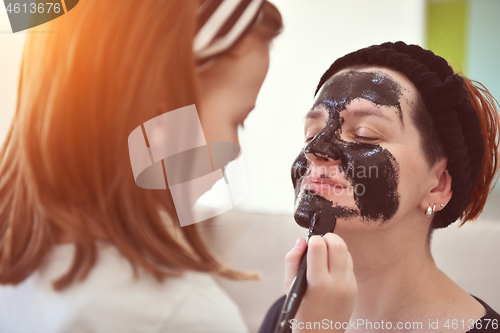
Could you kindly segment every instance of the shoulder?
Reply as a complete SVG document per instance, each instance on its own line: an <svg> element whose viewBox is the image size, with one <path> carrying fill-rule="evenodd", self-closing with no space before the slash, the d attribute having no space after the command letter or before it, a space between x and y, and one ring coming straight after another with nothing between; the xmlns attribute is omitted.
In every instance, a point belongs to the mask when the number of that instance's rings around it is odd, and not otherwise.
<svg viewBox="0 0 500 333"><path fill-rule="evenodd" d="M139 276L135 279L131 265L113 246L99 245L97 262L84 281L74 283L62 292L53 291L52 282L66 272L71 264L73 250L71 246L65 245L57 248L52 254L50 262L24 282L16 287L9 287L9 294L18 308L9 306L8 324L15 327L21 323L23 317L30 317L30 321L23 324L28 332L41 327L53 332L69 332L84 328L90 331L129 332L156 332L160 326L169 325L169 321L179 322L178 315L190 311L190 320L184 323L202 322L209 325L215 320L221 320L222 313L241 319L238 323L244 329L234 332L246 332L243 321L235 304L221 289L210 275L201 273L187 272L178 277L167 278L160 282L139 268ZM207 314L213 318L212 322L207 322ZM9 302L4 298L6 309ZM195 332L186 326L186 331ZM4 307L0 299L0 310ZM34 309L25 313L25 309Z"/></svg>
<svg viewBox="0 0 500 333"><path fill-rule="evenodd" d="M275 302L268 311L260 328L259 333L273 333L276 326L280 316L283 305L285 301L286 296L284 295Z"/></svg>
<svg viewBox="0 0 500 333"><path fill-rule="evenodd" d="M104 292L100 297L96 297L82 308L73 324L79 327L79 322L87 323L94 323L97 331L103 331L129 333L135 332L223 332L246 333L246 327L238 308L234 303L208 274L188 272L179 277L167 278L161 283L149 277L142 277L138 280L120 284Z"/></svg>
<svg viewBox="0 0 500 333"><path fill-rule="evenodd" d="M495 333L500 333L500 314L494 310L487 304L483 301L477 297L473 296L474 298L484 306L486 310L486 314L481 318L477 320L473 328L466 332L468 333L492 333L497 332Z"/></svg>
<svg viewBox="0 0 500 333"><path fill-rule="evenodd" d="M102 254L104 267L98 266L93 276L89 276L89 286L95 286L92 292L95 296L91 301L87 303L77 316L79 321L96 323L97 331L123 332L160 332L164 331L175 332L225 332L228 326L235 333L246 332L246 327L236 305L209 274L188 271L177 277L169 277L160 282L139 267L139 277L135 278L130 264L119 254L115 248L110 248Z"/></svg>
<svg viewBox="0 0 500 333"><path fill-rule="evenodd" d="M246 333L247 328L239 309L233 301L218 285L211 277L197 274L189 273L188 279L196 280L197 285L183 300L169 317L165 319L159 331L172 332L211 332L216 333L223 332Z"/></svg>

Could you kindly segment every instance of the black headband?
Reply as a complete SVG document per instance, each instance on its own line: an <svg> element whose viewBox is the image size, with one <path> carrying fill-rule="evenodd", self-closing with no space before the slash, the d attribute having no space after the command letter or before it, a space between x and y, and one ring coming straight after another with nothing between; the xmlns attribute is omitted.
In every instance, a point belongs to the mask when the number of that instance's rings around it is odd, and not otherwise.
<svg viewBox="0 0 500 333"><path fill-rule="evenodd" d="M453 195L446 207L437 213L433 221L433 228L443 228L462 217L464 213L479 176L485 149L478 115L471 103L467 100L468 92L464 85L464 81L462 77L454 72L445 59L417 45L408 45L403 42L389 43L371 46L346 55L336 60L323 75L317 87L315 95L329 78L342 69L359 65L377 65L392 69L404 74L414 84L421 94L427 111L433 119L448 160L448 171L452 178L452 185Z"/></svg>

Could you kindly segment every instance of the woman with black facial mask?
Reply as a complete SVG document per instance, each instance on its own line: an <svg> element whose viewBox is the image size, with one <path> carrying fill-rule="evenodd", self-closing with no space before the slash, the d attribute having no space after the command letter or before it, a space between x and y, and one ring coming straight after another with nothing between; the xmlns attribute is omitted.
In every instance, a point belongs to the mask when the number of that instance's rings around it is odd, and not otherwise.
<svg viewBox="0 0 500 333"><path fill-rule="evenodd" d="M498 175L500 126L494 98L483 86L455 73L444 59L418 46L397 42L373 46L353 52L335 61L322 77L317 87L315 102L306 117L304 147L292 166L292 179L296 192L295 219L300 225L308 228L316 211L329 212L336 221L335 233L311 237L308 244L307 263L307 289L296 316L289 324L292 332L408 331L473 332L495 332L500 330L500 315L481 300L460 288L437 267L430 252L431 236L434 230L446 227L459 219L461 224L476 219L481 212ZM295 247L286 257L286 287L288 291L307 243L300 238ZM284 300L284 296L272 306L259 332L274 332Z"/></svg>

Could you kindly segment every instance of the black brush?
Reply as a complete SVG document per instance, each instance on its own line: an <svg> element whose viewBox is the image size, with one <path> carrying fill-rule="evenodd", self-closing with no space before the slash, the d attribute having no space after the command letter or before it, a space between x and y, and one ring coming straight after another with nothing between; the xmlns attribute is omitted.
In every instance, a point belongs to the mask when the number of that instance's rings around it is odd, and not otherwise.
<svg viewBox="0 0 500 333"><path fill-rule="evenodd" d="M283 333L288 332L290 327L287 323L295 317L303 297L306 291L307 285L306 273L307 267L307 247L302 256L297 274L293 281L288 294L286 298L276 327L273 333ZM336 216L323 210L321 210L313 214L307 239L307 243L312 235L318 235L322 236L326 233L333 232L336 224Z"/></svg>

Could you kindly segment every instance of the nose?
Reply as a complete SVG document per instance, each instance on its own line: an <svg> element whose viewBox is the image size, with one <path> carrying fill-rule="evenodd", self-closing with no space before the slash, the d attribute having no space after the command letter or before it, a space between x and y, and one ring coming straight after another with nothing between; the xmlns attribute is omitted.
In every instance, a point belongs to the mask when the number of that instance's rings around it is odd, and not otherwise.
<svg viewBox="0 0 500 333"><path fill-rule="evenodd" d="M315 166L324 167L328 167L335 166L339 164L339 159L334 159L326 155L322 154L318 152L305 152L305 150L304 149L304 154L310 165Z"/></svg>
<svg viewBox="0 0 500 333"><path fill-rule="evenodd" d="M309 176L321 178L326 177L326 178L331 177L339 173L340 169L339 162L340 164L340 154L338 154L339 158L335 159L328 155L314 150L315 149L306 147L304 150L305 156L309 163L308 172Z"/></svg>
<svg viewBox="0 0 500 333"><path fill-rule="evenodd" d="M338 140L334 135L327 135L331 133L318 133L304 148L304 154L309 162L310 164L326 166L330 166L337 165L341 157L341 153Z"/></svg>
<svg viewBox="0 0 500 333"><path fill-rule="evenodd" d="M339 173L340 169L339 163L339 159L335 160L327 156L320 153L313 152L309 152L304 154L309 163L308 171L308 175L309 175L315 178L321 178L325 177L327 178L332 177Z"/></svg>

